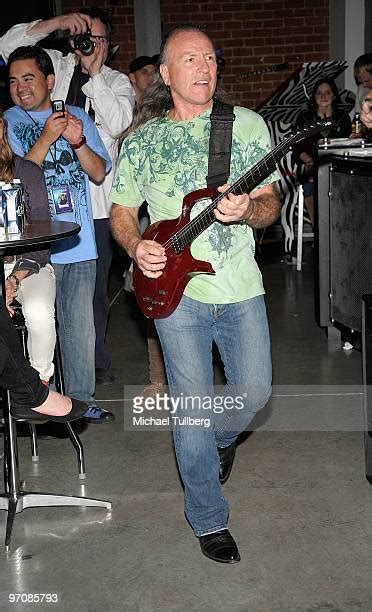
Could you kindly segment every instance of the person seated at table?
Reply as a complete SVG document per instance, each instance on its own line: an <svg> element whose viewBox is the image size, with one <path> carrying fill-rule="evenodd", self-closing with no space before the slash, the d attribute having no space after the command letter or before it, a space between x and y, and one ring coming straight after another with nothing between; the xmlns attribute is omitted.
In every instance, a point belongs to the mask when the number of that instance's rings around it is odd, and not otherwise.
<svg viewBox="0 0 372 612"><path fill-rule="evenodd" d="M372 53L367 53L359 56L354 63L354 75L357 86L356 98L355 103L354 111L359 113L362 109L362 102L365 97L372 89Z"/></svg>
<svg viewBox="0 0 372 612"><path fill-rule="evenodd" d="M365 127L364 132L365 137L370 140L372 135L372 90L370 90L361 101L361 111L360 118Z"/></svg>
<svg viewBox="0 0 372 612"><path fill-rule="evenodd" d="M43 385L37 371L31 367L25 358L17 333L6 309L3 298L0 298L0 388L4 391L10 391L11 405L11 414L15 419L36 420L51 420L57 422L68 422L81 418L86 410L84 403L60 394Z"/></svg>
<svg viewBox="0 0 372 612"><path fill-rule="evenodd" d="M5 286L9 312L13 314L12 302L15 298L21 305L28 333L27 342L28 354L31 366L37 370L42 381L47 384L54 372L53 359L56 337L55 326L54 309L56 290L54 273L50 261L50 252L48 248L36 251L13 255L5 256L5 273L6 279ZM15 178L20 179L24 189L26 218L28 222L39 220L50 220L49 206L43 170L35 163L13 154L8 141L7 132L7 123L0 110L0 180L10 183Z"/></svg>
<svg viewBox="0 0 372 612"><path fill-rule="evenodd" d="M304 111L298 118L296 128L301 129L317 121L327 119L332 120L332 126L319 134L314 135L301 141L294 147L293 154L294 161L298 164L300 181L303 185L304 195L304 201L312 224L314 227L314 162L316 155L316 151L319 140L337 138L349 137L352 131L350 118L348 113L339 107L339 95L337 87L334 81L328 78L322 78L315 83L308 110Z"/></svg>

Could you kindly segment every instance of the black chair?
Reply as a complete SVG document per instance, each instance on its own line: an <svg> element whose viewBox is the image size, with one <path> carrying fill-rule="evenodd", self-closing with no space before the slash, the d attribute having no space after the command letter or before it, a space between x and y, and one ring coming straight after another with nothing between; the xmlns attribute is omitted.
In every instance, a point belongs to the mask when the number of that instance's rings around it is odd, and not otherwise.
<svg viewBox="0 0 372 612"><path fill-rule="evenodd" d="M5 552L9 551L15 515L28 508L59 506L100 507L110 512L112 505L110 501L71 495L25 491L19 477L18 462L18 450L16 425L18 421L11 416L11 394L8 390L2 398L2 402L4 413L3 419L4 429L4 454L3 458L4 476L4 493L0 495L0 510L7 510L7 517L5 535ZM81 442L77 435L72 429L71 425L67 424L69 435L78 453L79 469L79 477L85 478L85 471L83 449ZM63 378L59 348L57 343L56 362L56 367L58 374L56 382L63 391ZM27 331L24 324L21 324L18 317L19 331L23 345L25 350L26 335ZM33 444L37 442L36 431L33 435L34 440ZM37 457L37 445L35 451Z"/></svg>
<svg viewBox="0 0 372 612"><path fill-rule="evenodd" d="M86 479L86 474L84 452L82 442L70 423L65 424L68 434L77 454L79 479ZM12 305L15 312L12 318L13 323L19 335L25 356L27 357L27 329L22 311L21 305L15 301ZM54 376L54 383L57 391L64 395L65 390L62 363L60 346L57 327L56 344L54 358L54 365L55 369ZM34 423L28 422L30 430L32 461L39 462L37 429Z"/></svg>

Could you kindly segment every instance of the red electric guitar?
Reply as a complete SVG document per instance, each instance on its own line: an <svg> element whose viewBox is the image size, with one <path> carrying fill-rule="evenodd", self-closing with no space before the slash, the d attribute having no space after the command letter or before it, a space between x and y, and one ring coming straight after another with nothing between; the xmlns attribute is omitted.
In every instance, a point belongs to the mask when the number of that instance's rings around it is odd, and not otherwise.
<svg viewBox="0 0 372 612"><path fill-rule="evenodd" d="M309 136L320 132L332 126L332 122L328 120L311 125L300 131L290 134L241 178L236 181L223 195L211 188L203 188L190 193L184 197L181 216L176 219L156 222L148 227L143 235L143 239L156 241L165 247L167 260L161 276L156 279L146 277L135 263L134 266L133 282L136 298L139 306L144 315L149 318L164 318L168 316L175 310L190 279L190 273L200 273L215 274L210 262L194 259L191 254L190 247L192 241L216 221L214 211L222 197L228 193L240 194L249 193L274 171L277 163L291 148L296 143ZM212 199L211 203L201 212L194 219L190 220L190 212L194 204L198 201L207 198Z"/></svg>

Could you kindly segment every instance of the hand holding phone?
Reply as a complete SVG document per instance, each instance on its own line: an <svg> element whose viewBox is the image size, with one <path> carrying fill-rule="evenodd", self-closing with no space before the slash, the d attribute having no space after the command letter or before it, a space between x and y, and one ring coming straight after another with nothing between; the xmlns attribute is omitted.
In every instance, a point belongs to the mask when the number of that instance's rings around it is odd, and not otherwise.
<svg viewBox="0 0 372 612"><path fill-rule="evenodd" d="M51 144L55 142L61 135L66 127L67 123L65 105L63 100L53 100L52 103L52 112L46 121L43 130L43 135L46 140Z"/></svg>

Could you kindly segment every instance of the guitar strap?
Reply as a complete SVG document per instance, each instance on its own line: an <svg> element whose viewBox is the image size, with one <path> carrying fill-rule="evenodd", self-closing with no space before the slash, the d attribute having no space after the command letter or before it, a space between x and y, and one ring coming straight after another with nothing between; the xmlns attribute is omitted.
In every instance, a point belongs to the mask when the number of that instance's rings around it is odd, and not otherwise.
<svg viewBox="0 0 372 612"><path fill-rule="evenodd" d="M235 115L233 112L233 106L220 101L214 100L212 111L210 118L211 122L209 145L208 175L206 178L207 186L215 189L227 182L230 172L230 167L231 151L233 123L235 119Z"/></svg>

